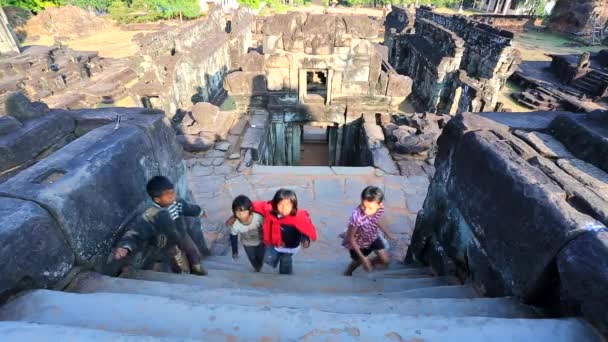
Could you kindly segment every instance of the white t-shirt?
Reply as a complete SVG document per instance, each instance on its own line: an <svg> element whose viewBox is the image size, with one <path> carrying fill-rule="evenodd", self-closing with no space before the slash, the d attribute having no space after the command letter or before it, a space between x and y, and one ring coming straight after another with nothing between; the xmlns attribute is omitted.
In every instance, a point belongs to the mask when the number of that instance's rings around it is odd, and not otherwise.
<svg viewBox="0 0 608 342"><path fill-rule="evenodd" d="M245 246L258 246L262 241L262 229L264 220L262 215L256 213L252 213L253 217L251 222L248 226L243 224L237 219L234 223L231 228L231 235L240 235L241 243Z"/></svg>

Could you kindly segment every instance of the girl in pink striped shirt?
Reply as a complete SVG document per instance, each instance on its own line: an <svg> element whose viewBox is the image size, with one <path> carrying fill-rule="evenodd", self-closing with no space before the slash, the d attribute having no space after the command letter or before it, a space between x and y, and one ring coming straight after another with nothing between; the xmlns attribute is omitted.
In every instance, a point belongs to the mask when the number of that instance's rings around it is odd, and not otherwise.
<svg viewBox="0 0 608 342"><path fill-rule="evenodd" d="M389 262L389 256L383 241L378 233L380 229L388 239L394 239L391 233L380 225L379 221L384 211L383 205L384 193L380 188L373 186L368 186L362 191L361 198L361 204L355 208L352 214L346 234L344 237L342 245L349 250L352 261L344 273L345 276L352 276L352 274L361 264L367 272L372 270L373 266L387 266ZM373 260L369 260L368 257L374 251L377 256Z"/></svg>

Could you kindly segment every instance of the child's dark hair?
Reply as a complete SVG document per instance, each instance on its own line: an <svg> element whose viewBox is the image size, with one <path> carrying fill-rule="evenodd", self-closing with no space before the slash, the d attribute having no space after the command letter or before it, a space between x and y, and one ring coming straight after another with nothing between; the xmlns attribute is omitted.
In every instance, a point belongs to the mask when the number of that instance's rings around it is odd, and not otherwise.
<svg viewBox="0 0 608 342"><path fill-rule="evenodd" d="M161 196L163 192L169 190L173 190L174 186L170 180L166 177L162 176L155 176L148 181L146 188L148 195L152 198L156 198Z"/></svg>
<svg viewBox="0 0 608 342"><path fill-rule="evenodd" d="M361 196L361 200L364 201L371 202L382 203L384 199L384 192L379 188L375 186L368 186L362 191Z"/></svg>
<svg viewBox="0 0 608 342"><path fill-rule="evenodd" d="M296 194L292 190L284 189L279 189L275 194L271 202L272 206L273 215L277 215L278 213L277 207L279 203L284 200L288 200L292 203L293 209L290 215L296 215L297 211L298 203Z"/></svg>
<svg viewBox="0 0 608 342"><path fill-rule="evenodd" d="M239 195L233 200L232 205L232 210L234 214L238 211L247 211L252 212L253 210L253 205L251 201L247 196L243 195Z"/></svg>

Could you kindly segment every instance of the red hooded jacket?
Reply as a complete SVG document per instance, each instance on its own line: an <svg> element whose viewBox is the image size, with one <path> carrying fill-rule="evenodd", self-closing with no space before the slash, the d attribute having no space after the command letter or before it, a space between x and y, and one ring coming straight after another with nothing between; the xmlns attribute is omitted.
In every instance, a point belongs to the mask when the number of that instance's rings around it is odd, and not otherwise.
<svg viewBox="0 0 608 342"><path fill-rule="evenodd" d="M316 230L307 211L303 210L298 210L295 216L287 216L280 218L276 217L272 212L272 205L270 201L255 201L253 204L253 211L258 213L264 217L263 232L263 241L265 245L276 246L281 246L283 242L281 235L281 224L287 224L292 225L301 233L309 237L312 241L316 241L317 237Z"/></svg>

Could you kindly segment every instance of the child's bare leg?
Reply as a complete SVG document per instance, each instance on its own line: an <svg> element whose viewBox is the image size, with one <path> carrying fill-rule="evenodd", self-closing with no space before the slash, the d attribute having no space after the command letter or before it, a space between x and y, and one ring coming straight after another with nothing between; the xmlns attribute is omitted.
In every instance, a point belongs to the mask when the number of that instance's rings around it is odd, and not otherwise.
<svg viewBox="0 0 608 342"><path fill-rule="evenodd" d="M383 269L387 267L390 261L390 257L387 251L383 249L381 250L377 250L376 252L376 256L375 258L371 260L373 266L378 268Z"/></svg>
<svg viewBox="0 0 608 342"><path fill-rule="evenodd" d="M358 261L354 261L354 259L349 265L345 271L344 274L344 276L352 276L354 271L362 264Z"/></svg>

